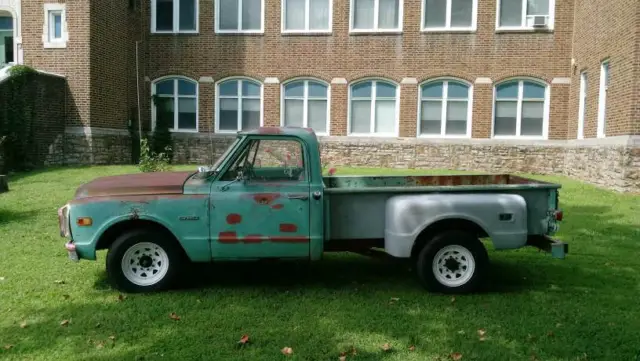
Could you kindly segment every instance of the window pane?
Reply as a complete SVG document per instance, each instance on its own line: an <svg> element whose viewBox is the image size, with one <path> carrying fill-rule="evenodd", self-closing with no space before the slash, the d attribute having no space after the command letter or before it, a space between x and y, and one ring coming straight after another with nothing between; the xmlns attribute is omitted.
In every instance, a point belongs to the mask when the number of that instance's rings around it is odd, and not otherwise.
<svg viewBox="0 0 640 361"><path fill-rule="evenodd" d="M377 100L375 106L376 110L375 119L375 133L395 133L395 101L383 100Z"/></svg>
<svg viewBox="0 0 640 361"><path fill-rule="evenodd" d="M351 118L351 132L356 133L370 133L371 111L371 101L367 100L358 100L352 101Z"/></svg>
<svg viewBox="0 0 640 361"><path fill-rule="evenodd" d="M258 128L260 125L260 99L244 99L242 102L242 130L249 130Z"/></svg>
<svg viewBox="0 0 640 361"><path fill-rule="evenodd" d="M499 85L497 88L497 98L502 99L508 98L517 99L518 95L518 83L517 81L515 82L511 82Z"/></svg>
<svg viewBox="0 0 640 361"><path fill-rule="evenodd" d="M196 99L188 99L182 98L178 100L178 112L179 110L178 119L178 129L196 130L196 113L197 103Z"/></svg>
<svg viewBox="0 0 640 361"><path fill-rule="evenodd" d="M541 85L529 82L524 82L523 87L523 93L524 93L523 97L526 99L544 99L545 89L545 87Z"/></svg>
<svg viewBox="0 0 640 361"><path fill-rule="evenodd" d="M378 24L378 28L383 29L394 29L398 28L399 16L399 0L379 0Z"/></svg>
<svg viewBox="0 0 640 361"><path fill-rule="evenodd" d="M285 102L285 110L284 108L285 113L284 126L290 126L303 127L303 114L304 100L296 100L286 99Z"/></svg>
<svg viewBox="0 0 640 361"><path fill-rule="evenodd" d="M173 0L157 0L156 4L156 30L167 31L173 30Z"/></svg>
<svg viewBox="0 0 640 361"><path fill-rule="evenodd" d="M309 86L308 93L309 97L319 97L326 98L327 96L327 91L328 87L326 85L319 83L313 82L309 82L308 85Z"/></svg>
<svg viewBox="0 0 640 361"><path fill-rule="evenodd" d="M260 86L253 82L244 80L246 81L242 81L242 93L243 97L246 96L260 96Z"/></svg>
<svg viewBox="0 0 640 361"><path fill-rule="evenodd" d="M359 97L371 97L372 93L372 82L365 82L354 85L352 88L352 97L356 98Z"/></svg>
<svg viewBox="0 0 640 361"><path fill-rule="evenodd" d="M310 30L329 30L329 19L330 15L329 10L329 0L309 0L310 7L309 14L309 26Z"/></svg>
<svg viewBox="0 0 640 361"><path fill-rule="evenodd" d="M13 18L9 16L0 16L0 30L13 30Z"/></svg>
<svg viewBox="0 0 640 361"><path fill-rule="evenodd" d="M527 15L549 15L549 0L527 0Z"/></svg>
<svg viewBox="0 0 640 361"><path fill-rule="evenodd" d="M379 97L390 97L394 98L396 95L396 89L395 85L381 82L377 82L376 87L376 96Z"/></svg>
<svg viewBox="0 0 640 361"><path fill-rule="evenodd" d="M308 127L311 127L315 132L322 133L326 132L327 118L327 100L308 100Z"/></svg>
<svg viewBox="0 0 640 361"><path fill-rule="evenodd" d="M285 16L286 14L285 23L285 30L305 30L305 4L306 0L282 0L286 1Z"/></svg>
<svg viewBox="0 0 640 361"><path fill-rule="evenodd" d="M243 0L242 5L242 30L259 30L261 26L261 0Z"/></svg>
<svg viewBox="0 0 640 361"><path fill-rule="evenodd" d="M178 80L178 91L179 95L196 95L196 84L192 82L184 80Z"/></svg>
<svg viewBox="0 0 640 361"><path fill-rule="evenodd" d="M161 95L173 95L174 93L174 79L171 79L167 80L161 81L156 84L156 94Z"/></svg>
<svg viewBox="0 0 640 361"><path fill-rule="evenodd" d="M155 104L156 108L156 125L163 123L168 125L172 130L174 127L174 97L161 97L157 99Z"/></svg>
<svg viewBox="0 0 640 361"><path fill-rule="evenodd" d="M238 99L219 99L219 130L232 130L236 131L238 127Z"/></svg>
<svg viewBox="0 0 640 361"><path fill-rule="evenodd" d="M304 95L304 82L302 81L296 81L286 85L285 90L285 96L288 97L303 97Z"/></svg>
<svg viewBox="0 0 640 361"><path fill-rule="evenodd" d="M374 22L374 0L354 0L354 18L353 25L355 29L372 29Z"/></svg>
<svg viewBox="0 0 640 361"><path fill-rule="evenodd" d="M443 92L443 83L441 82L434 82L436 83L431 83L423 85L422 90L422 98L442 98Z"/></svg>
<svg viewBox="0 0 640 361"><path fill-rule="evenodd" d="M238 4L237 0L216 0L219 1L219 14L218 18L220 23L219 28L223 30L234 30L238 29Z"/></svg>
<svg viewBox="0 0 640 361"><path fill-rule="evenodd" d="M500 26L522 26L522 0L497 0L500 1Z"/></svg>
<svg viewBox="0 0 640 361"><path fill-rule="evenodd" d="M220 96L237 96L238 94L238 81L234 80L230 80L223 83L219 84L219 88Z"/></svg>
<svg viewBox="0 0 640 361"><path fill-rule="evenodd" d="M180 30L196 30L196 14L195 8L196 10L195 0L180 0L179 5L179 16L180 20L179 27Z"/></svg>
<svg viewBox="0 0 640 361"><path fill-rule="evenodd" d="M442 102L440 101L423 101L421 105L421 134L440 134L441 130Z"/></svg>
<svg viewBox="0 0 640 361"><path fill-rule="evenodd" d="M472 24L473 4L473 0L452 0L451 11L451 27L470 27Z"/></svg>
<svg viewBox="0 0 640 361"><path fill-rule="evenodd" d="M445 133L449 135L465 135L467 130L467 119L468 101L452 101L447 103L447 121L446 126Z"/></svg>
<svg viewBox="0 0 640 361"><path fill-rule="evenodd" d="M517 103L512 101L506 102L496 102L496 114L494 128L494 135L516 135L516 125L517 107Z"/></svg>
<svg viewBox="0 0 640 361"><path fill-rule="evenodd" d="M424 16L425 20L425 27L445 27L446 23L446 1L440 0L426 0L425 12Z"/></svg>
<svg viewBox="0 0 640 361"><path fill-rule="evenodd" d="M541 136L543 133L543 122L544 102L522 102L522 108L521 135L526 135Z"/></svg>
<svg viewBox="0 0 640 361"><path fill-rule="evenodd" d="M448 82L448 98L450 98L467 99L469 90L468 86L464 84L452 82Z"/></svg>
<svg viewBox="0 0 640 361"><path fill-rule="evenodd" d="M59 13L55 14L54 15L54 38L58 39L62 37L62 15Z"/></svg>

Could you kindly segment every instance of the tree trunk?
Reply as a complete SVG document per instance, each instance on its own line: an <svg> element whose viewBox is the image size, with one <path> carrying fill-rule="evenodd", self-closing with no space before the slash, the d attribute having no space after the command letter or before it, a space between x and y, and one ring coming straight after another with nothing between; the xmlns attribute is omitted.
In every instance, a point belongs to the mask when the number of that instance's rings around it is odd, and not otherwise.
<svg viewBox="0 0 640 361"><path fill-rule="evenodd" d="M8 177L5 175L0 175L0 193L8 192L9 191L8 182Z"/></svg>

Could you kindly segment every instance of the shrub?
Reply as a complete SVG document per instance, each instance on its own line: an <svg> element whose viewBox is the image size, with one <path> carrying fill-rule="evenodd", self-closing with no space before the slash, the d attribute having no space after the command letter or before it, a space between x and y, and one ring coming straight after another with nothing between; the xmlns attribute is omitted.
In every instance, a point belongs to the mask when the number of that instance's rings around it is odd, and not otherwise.
<svg viewBox="0 0 640 361"><path fill-rule="evenodd" d="M165 152L156 153L150 149L147 138L142 138L140 141L140 156L139 169L143 172L156 172L167 171L171 169L170 162L167 155L167 152L171 151L169 146L165 147Z"/></svg>

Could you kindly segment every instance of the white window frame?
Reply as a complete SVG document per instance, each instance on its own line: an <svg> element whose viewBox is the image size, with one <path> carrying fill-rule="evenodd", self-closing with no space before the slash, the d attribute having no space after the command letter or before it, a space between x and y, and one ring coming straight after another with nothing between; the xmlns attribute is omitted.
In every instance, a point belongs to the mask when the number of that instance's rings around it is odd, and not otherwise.
<svg viewBox="0 0 640 361"><path fill-rule="evenodd" d="M44 6L44 22L42 39L44 48L66 48L69 36L67 31L66 4L62 3L46 3ZM51 20L54 13L60 13L61 17L61 38L57 39L53 38L54 32L54 25Z"/></svg>
<svg viewBox="0 0 640 361"><path fill-rule="evenodd" d="M374 27L370 29L354 29L355 15L355 11L354 4L355 0L350 0L349 19L349 33L403 33L403 16L404 0L399 0L398 27L394 29L382 29L378 28L379 8L379 0L374 0Z"/></svg>
<svg viewBox="0 0 640 361"><path fill-rule="evenodd" d="M195 34L199 33L199 6L200 0L195 0L195 30L179 30L180 0L173 0L173 30L157 30L157 0L151 0L151 33L158 34Z"/></svg>
<svg viewBox="0 0 640 361"><path fill-rule="evenodd" d="M220 16L220 0L214 0L215 7L214 11L215 13L215 33L226 34L264 34L265 10L265 0L261 0L260 29L256 30L241 30L242 20L242 0L238 0L238 29L220 29L219 25L220 23L219 14Z"/></svg>
<svg viewBox="0 0 640 361"><path fill-rule="evenodd" d="M235 134L240 131L242 131L242 102L243 98L250 99L257 99L257 96L246 96L242 95L242 86L240 82L238 85L238 93L234 96L220 96L220 84L230 81L234 81L238 82L243 81L250 81L256 83L260 88L260 121L259 125L260 127L264 126L264 85L261 81L248 77L240 77L237 76L233 77L229 77L221 79L215 83L215 104L214 121L215 125L214 129L215 133L228 134ZM238 103L237 128L231 131L227 130L220 130L219 126L220 124L219 120L220 100L221 99L237 99Z"/></svg>
<svg viewBox="0 0 640 361"><path fill-rule="evenodd" d="M303 127L308 128L308 104L309 98L308 94L309 82L315 82L323 85L327 87L327 97L326 132L314 132L320 136L328 136L330 133L331 95L331 87L329 83L315 78L303 77L305 78L292 78L281 84L280 126L285 127L285 101L286 97L285 93L285 89L288 84L300 81L304 81L303 106ZM294 99L300 100L300 98L296 98Z"/></svg>
<svg viewBox="0 0 640 361"><path fill-rule="evenodd" d="M349 84L348 95L347 120L347 135L350 136L375 137L395 137L399 136L400 95L401 87L397 82L388 79L380 78L363 78ZM394 118L395 128L394 133L378 133L374 132L375 126L375 121L376 87L378 82L383 82L391 84L396 87L395 120ZM351 111L353 98L352 93L353 86L365 82L373 82L372 86L371 101L370 124L370 129L369 133L353 133L351 130Z"/></svg>
<svg viewBox="0 0 640 361"><path fill-rule="evenodd" d="M600 75L599 94L598 107L597 130L597 138L606 138L606 123L607 121L606 116L607 116L606 112L608 89L608 84L610 80L610 63L609 59L605 59L607 60L602 61L600 67ZM605 65L607 69L605 78Z"/></svg>
<svg viewBox="0 0 640 361"><path fill-rule="evenodd" d="M418 85L418 98L417 123L416 136L420 138L471 138L473 105L473 84L461 79L446 77L442 77L440 78L434 78L426 80ZM448 97L448 86L449 82L461 83L468 87L468 95L467 100L468 104L467 115L467 127L465 135L445 135ZM442 101L441 118L441 130L440 134L421 134L421 123L422 101L435 100ZM443 94L442 98L432 98L422 99L422 87L430 83L438 83L443 81ZM458 99L451 101L459 101Z"/></svg>
<svg viewBox="0 0 640 361"><path fill-rule="evenodd" d="M527 0L522 0L522 5L521 24L518 26L500 26L500 16L501 4L503 0L497 0L496 3L497 10L496 11L496 31L516 31L521 30L532 31L537 29L532 26L527 26L528 18L534 15L527 15ZM549 0L549 13L547 16L547 26L546 30L554 30L555 16L555 0Z"/></svg>
<svg viewBox="0 0 640 361"><path fill-rule="evenodd" d="M169 130L176 133L199 133L199 82L191 78L179 75L168 75L156 79L152 81L152 96L156 95L156 87L158 83L168 80L173 80L174 84L173 93L172 97L174 98L174 124ZM176 127L179 125L178 118L179 113L178 102L180 98L196 99L196 126L195 130L187 129L180 129ZM178 95L178 86L177 84L178 80L182 80L187 81L196 85L196 95ZM157 110L152 98L151 108L152 114L152 130L155 130Z"/></svg>
<svg viewBox="0 0 640 361"><path fill-rule="evenodd" d="M472 22L470 26L466 27L451 27L451 14L452 0L443 0L447 2L446 9L446 22L444 27L426 27L425 24L426 19L425 14L426 4L427 0L422 0L421 17L421 32L473 32L477 30L477 22L478 0L473 0L472 15Z"/></svg>
<svg viewBox="0 0 640 361"><path fill-rule="evenodd" d="M329 4L329 12L328 25L327 29L309 29L310 5L310 0L305 0L305 29L301 30L287 30L285 26L286 26L286 3L290 0L281 0L281 33L286 34L328 34L332 33L332 29L333 9L333 0L328 0Z"/></svg>
<svg viewBox="0 0 640 361"><path fill-rule="evenodd" d="M586 117L586 100L588 88L588 77L586 71L582 71L580 74L579 102L578 116L577 139L584 139L584 129Z"/></svg>
<svg viewBox="0 0 640 361"><path fill-rule="evenodd" d="M491 137L495 139L507 139L530 140L548 140L550 105L550 95L551 87L545 82L535 78L523 77L517 77L503 80L493 86L493 99L492 106L491 129ZM543 127L541 136L524 136L520 135L521 129L522 108L523 98L523 84L525 81L532 82L545 87L544 103L543 108ZM516 135L495 135L495 118L496 112L497 90L498 86L511 81L518 81L518 92L516 122Z"/></svg>

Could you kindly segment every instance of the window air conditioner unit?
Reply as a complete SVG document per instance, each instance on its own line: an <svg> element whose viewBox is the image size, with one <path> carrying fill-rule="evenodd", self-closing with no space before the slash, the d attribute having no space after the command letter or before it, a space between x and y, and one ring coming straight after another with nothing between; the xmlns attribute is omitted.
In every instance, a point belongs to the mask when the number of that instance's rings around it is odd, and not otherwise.
<svg viewBox="0 0 640 361"><path fill-rule="evenodd" d="M533 27L536 28L546 28L547 26L547 16L543 15L537 15L533 16Z"/></svg>

